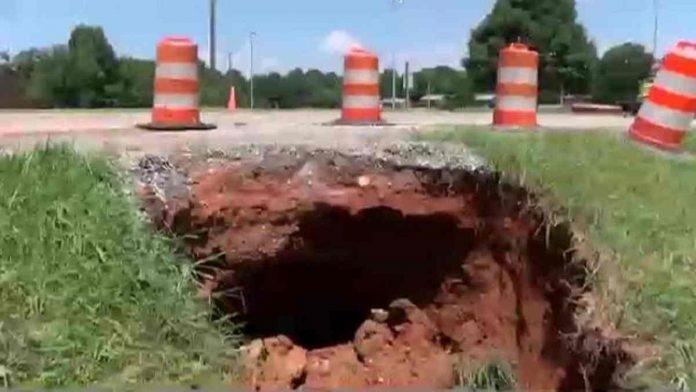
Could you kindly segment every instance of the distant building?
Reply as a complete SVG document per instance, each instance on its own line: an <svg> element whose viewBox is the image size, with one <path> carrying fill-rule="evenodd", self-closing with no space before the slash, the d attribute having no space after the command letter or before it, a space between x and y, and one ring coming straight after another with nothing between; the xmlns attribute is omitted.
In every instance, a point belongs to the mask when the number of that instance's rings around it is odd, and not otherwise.
<svg viewBox="0 0 696 392"><path fill-rule="evenodd" d="M481 93L479 94L475 94L474 99L475 104L480 105L485 105L491 108L495 106L495 104L496 94L492 93Z"/></svg>
<svg viewBox="0 0 696 392"><path fill-rule="evenodd" d="M445 95L439 94L430 94L428 95L424 95L424 96L420 98L420 102L427 105L428 103L436 105L441 103L445 101L446 97Z"/></svg>
<svg viewBox="0 0 696 392"><path fill-rule="evenodd" d="M477 103L486 103L496 98L496 94L492 93L481 93L479 94L475 94L474 98Z"/></svg>
<svg viewBox="0 0 696 392"><path fill-rule="evenodd" d="M392 102L395 102L395 106L401 108L405 107L406 101L404 98L397 98L394 100L391 98L383 98L381 101L383 107L386 108L391 108L392 106Z"/></svg>

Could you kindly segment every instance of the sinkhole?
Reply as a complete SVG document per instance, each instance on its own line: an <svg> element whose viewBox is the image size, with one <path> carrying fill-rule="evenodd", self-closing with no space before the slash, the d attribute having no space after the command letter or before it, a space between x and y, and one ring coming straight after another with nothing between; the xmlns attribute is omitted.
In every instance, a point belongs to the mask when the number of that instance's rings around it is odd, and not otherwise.
<svg viewBox="0 0 696 392"><path fill-rule="evenodd" d="M182 239L196 264L201 294L214 300L218 316L226 316L240 326L246 339L247 384L261 390L284 388L454 387L468 371L494 360L508 364L517 389L561 390L618 388L617 379L633 362L619 341L576 321L582 296L591 295L584 259L574 249L572 230L567 224L550 225L528 190L502 182L495 174L483 171L406 167L374 160L324 153L292 156L269 156L262 160L208 163L186 168L187 186L165 200L143 191L144 207L161 228Z"/></svg>

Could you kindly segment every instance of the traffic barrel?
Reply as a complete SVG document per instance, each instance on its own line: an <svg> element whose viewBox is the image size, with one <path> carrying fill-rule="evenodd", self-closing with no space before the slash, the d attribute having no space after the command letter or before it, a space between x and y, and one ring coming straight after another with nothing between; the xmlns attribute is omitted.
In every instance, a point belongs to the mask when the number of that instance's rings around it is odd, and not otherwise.
<svg viewBox="0 0 696 392"><path fill-rule="evenodd" d="M346 54L344 61L345 68L343 85L342 114L339 124L358 125L382 124L382 110L380 100L379 67L379 60L376 55L364 49L354 48Z"/></svg>
<svg viewBox="0 0 696 392"><path fill-rule="evenodd" d="M539 61L539 56L537 52L529 49L526 45L516 43L504 48L500 51L496 93L496 107L494 111L493 126L504 128L532 128L537 126L538 75Z"/></svg>
<svg viewBox="0 0 696 392"><path fill-rule="evenodd" d="M678 43L665 57L645 100L642 104L638 114L629 130L630 138L640 143L668 151L676 151L680 149L696 113L696 42L683 42Z"/></svg>
<svg viewBox="0 0 696 392"><path fill-rule="evenodd" d="M214 125L202 123L200 119L199 99L198 46L190 39L183 37L166 37L157 45L157 59L154 86L154 100L150 123L138 125L142 128L153 130L173 130L214 129Z"/></svg>

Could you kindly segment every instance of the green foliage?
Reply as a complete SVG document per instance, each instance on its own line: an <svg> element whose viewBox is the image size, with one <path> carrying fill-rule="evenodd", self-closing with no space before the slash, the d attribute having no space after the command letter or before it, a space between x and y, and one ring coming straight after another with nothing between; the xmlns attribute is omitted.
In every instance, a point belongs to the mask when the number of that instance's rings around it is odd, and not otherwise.
<svg viewBox="0 0 696 392"><path fill-rule="evenodd" d="M33 71L41 56L45 54L48 51L34 48L33 48L20 52L11 59L11 65L14 70L24 79L28 80L31 76Z"/></svg>
<svg viewBox="0 0 696 392"><path fill-rule="evenodd" d="M70 61L70 57L68 48L64 46L58 46L45 50L36 56L35 60L25 65L31 72L28 82L27 89L27 96L45 106L58 107L67 107L72 106L75 101L75 96L66 83L66 75L68 71Z"/></svg>
<svg viewBox="0 0 696 392"><path fill-rule="evenodd" d="M456 108L466 106L472 103L474 99L474 93L469 79L466 72L457 70L446 66L439 66L431 69L424 69L414 74L414 86L411 95L412 99L417 100L428 94L442 95L446 95L445 108Z"/></svg>
<svg viewBox="0 0 696 392"><path fill-rule="evenodd" d="M332 73L325 74L315 69L306 72L298 68L291 71L285 76L275 73L254 77L257 88L257 101L261 107L297 108L302 107L336 108L340 106L341 98L341 81L336 74Z"/></svg>
<svg viewBox="0 0 696 392"><path fill-rule="evenodd" d="M639 92L641 82L650 76L652 66L654 59L652 55L646 51L643 45L631 43L627 43L611 48L604 54L597 67L596 83L593 94L596 101L608 103L613 103L621 101L631 101L635 100Z"/></svg>
<svg viewBox="0 0 696 392"><path fill-rule="evenodd" d="M200 104L206 106L213 106L222 107L227 104L229 96L231 84L231 80L223 75L219 72L206 67L203 63L199 63L200 87Z"/></svg>
<svg viewBox="0 0 696 392"><path fill-rule="evenodd" d="M121 58L118 63L117 82L106 87L106 94L114 99L115 103L121 107L147 107L153 104L153 93L155 66L153 61L135 59L131 58Z"/></svg>
<svg viewBox="0 0 696 392"><path fill-rule="evenodd" d="M30 102L26 96L24 89L26 83L26 79L22 77L19 71L14 65L11 58L7 52L0 52L0 108L19 108L32 106L32 102Z"/></svg>
<svg viewBox="0 0 696 392"><path fill-rule="evenodd" d="M108 162L101 158L79 156L67 148L45 148L21 155L0 157L0 308L0 366L14 385L54 387L93 384L117 385L135 382L191 382L206 379L222 381L226 366L235 364L230 353L235 345L208 321L207 307L196 301L191 268L174 253L172 243L147 228L133 200L124 191L125 187Z"/></svg>
<svg viewBox="0 0 696 392"><path fill-rule="evenodd" d="M395 71L392 69L385 69L380 75L380 91L381 97L390 99L393 95L393 76ZM403 97L404 95L402 77L397 71L396 76L397 80L396 85L396 91L397 97Z"/></svg>
<svg viewBox="0 0 696 392"><path fill-rule="evenodd" d="M539 51L540 57L540 86L542 90L578 93L587 93L590 89L593 69L597 60L596 47L588 38L584 27L577 22L577 14L574 0L496 0L492 12L473 30L469 44L469 58L464 61L477 91L493 91L495 86L499 50L512 42L522 42Z"/></svg>
<svg viewBox="0 0 696 392"><path fill-rule="evenodd" d="M155 67L154 61L135 59L126 57L118 59L106 38L102 29L98 27L78 26L72 33L67 46L57 46L46 49L31 49L20 53L12 59L11 65L15 79L26 86L26 95L45 107L148 107L152 105ZM340 106L341 92L341 79L334 73L325 74L317 70L304 71L297 69L284 76L276 73L255 76L256 92L256 106L263 108L283 108L314 107L335 108ZM223 107L228 103L230 87L235 86L239 106L249 106L249 82L238 70L232 70L225 74L211 69L200 63L200 105Z"/></svg>
<svg viewBox="0 0 696 392"><path fill-rule="evenodd" d="M615 252L616 264L608 267L609 276L599 276L598 293L605 296L604 300L617 327L628 335L647 337L664 349L657 361L645 360L635 376L660 383L671 382L683 390L696 389L696 301L696 270L695 266L696 244L696 211L692 205L696 197L695 162L670 160L630 145L607 133L553 133L517 135L458 129L430 136L438 140L463 142L491 161L496 168L509 176L523 179L526 185L555 199L559 205L567 207L569 215L583 226L594 244Z"/></svg>
<svg viewBox="0 0 696 392"><path fill-rule="evenodd" d="M473 391L511 391L515 390L516 382L512 368L509 363L502 361L494 361L467 374L463 373L462 370L458 370L458 383L460 387L465 387Z"/></svg>
<svg viewBox="0 0 696 392"><path fill-rule="evenodd" d="M12 61L20 76L27 80L27 95L46 106L57 107L99 107L113 104L114 97L108 94L116 94L119 89L112 84L117 84L118 70L118 62L113 50L106 38L102 29L98 27L78 26L73 31L67 46L55 46L45 50L32 49L18 54Z"/></svg>
<svg viewBox="0 0 696 392"><path fill-rule="evenodd" d="M115 82L118 65L116 57L112 47L108 42L101 27L78 26L72 32L68 43L69 53L68 67L64 74L66 87L70 92L71 106L86 107L94 107L107 106L111 97L107 96L106 91L109 85Z"/></svg>

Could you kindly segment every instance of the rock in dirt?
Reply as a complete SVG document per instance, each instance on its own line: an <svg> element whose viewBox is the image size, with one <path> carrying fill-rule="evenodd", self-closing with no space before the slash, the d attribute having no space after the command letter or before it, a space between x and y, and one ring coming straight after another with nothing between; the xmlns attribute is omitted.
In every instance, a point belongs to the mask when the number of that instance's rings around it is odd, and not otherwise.
<svg viewBox="0 0 696 392"><path fill-rule="evenodd" d="M251 375L248 379L255 390L266 391L276 391L293 389L297 383L303 379L307 362L307 350L295 345L288 337L279 336L252 342L246 349L246 364Z"/></svg>
<svg viewBox="0 0 696 392"><path fill-rule="evenodd" d="M311 351L308 355L306 374L305 388L311 390L334 390L340 388L350 388L355 389L369 387L366 376L366 370L364 364L360 362L352 344L346 344L318 350Z"/></svg>

